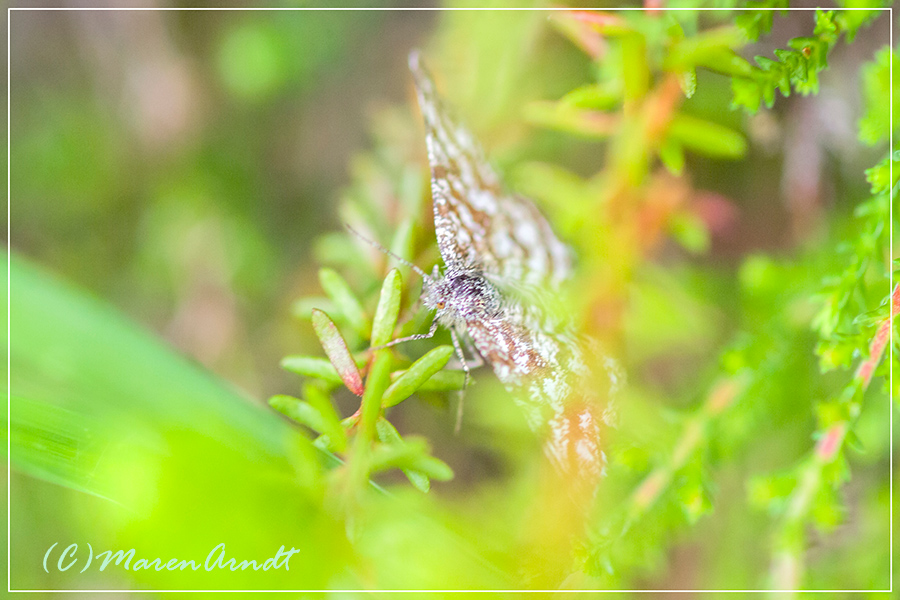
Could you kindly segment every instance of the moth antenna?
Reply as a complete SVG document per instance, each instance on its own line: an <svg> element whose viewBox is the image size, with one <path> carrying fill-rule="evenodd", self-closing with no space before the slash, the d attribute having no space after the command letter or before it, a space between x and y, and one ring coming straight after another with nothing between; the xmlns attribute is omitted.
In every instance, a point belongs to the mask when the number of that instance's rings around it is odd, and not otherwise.
<svg viewBox="0 0 900 600"><path fill-rule="evenodd" d="M392 252L377 242L374 241L367 238L355 230L347 224L344 224L349 231L364 242L374 247L383 253L393 258L402 264L406 265L412 269L426 280L430 281L433 279L416 265Z"/></svg>

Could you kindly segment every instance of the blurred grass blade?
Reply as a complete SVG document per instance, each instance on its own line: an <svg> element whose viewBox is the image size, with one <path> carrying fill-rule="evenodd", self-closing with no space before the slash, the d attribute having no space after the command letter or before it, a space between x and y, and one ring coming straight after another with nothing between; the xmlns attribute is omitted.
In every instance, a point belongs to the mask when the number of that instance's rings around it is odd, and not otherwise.
<svg viewBox="0 0 900 600"><path fill-rule="evenodd" d="M52 483L101 497L107 498L109 493L106 484L97 477L98 465L105 447L103 441L110 433L97 430L102 427L100 423L75 412L43 402L17 396L12 396L10 444L13 449L12 463L17 470Z"/></svg>
<svg viewBox="0 0 900 600"><path fill-rule="evenodd" d="M414 393L430 378L446 365L454 351L452 346L444 345L433 349L412 364L385 392L383 400L383 407L393 406L406 399Z"/></svg>
<svg viewBox="0 0 900 600"><path fill-rule="evenodd" d="M368 339L371 332L371 325L360 302L344 279L334 269L324 268L319 271L319 277L323 290L335 305L351 327L364 338Z"/></svg>
<svg viewBox="0 0 900 600"><path fill-rule="evenodd" d="M285 422L234 392L234 387L209 374L160 343L157 337L141 330L108 305L58 280L13 254L9 279L12 285L9 299L11 342L10 458L16 470L73 489L83 491L130 505L136 490L144 489L135 479L135 465L162 464L166 461L199 461L199 456L220 456L219 467L240 472L261 466L288 474L299 468L315 473L315 464L302 462L315 455L307 441ZM176 455L165 449L176 437L194 453ZM309 448L309 455L289 448ZM289 455L300 462L291 467Z"/></svg>
<svg viewBox="0 0 900 600"><path fill-rule="evenodd" d="M356 395L362 396L364 390L361 376L353 357L350 353L346 343L337 328L328 316L322 310L312 309L312 321L314 329L329 359L345 385Z"/></svg>
<svg viewBox="0 0 900 600"><path fill-rule="evenodd" d="M391 339L398 319L402 292L402 282L400 272L396 269L392 269L385 278L382 286L378 304L372 326L371 345L375 347L382 346L388 343Z"/></svg>

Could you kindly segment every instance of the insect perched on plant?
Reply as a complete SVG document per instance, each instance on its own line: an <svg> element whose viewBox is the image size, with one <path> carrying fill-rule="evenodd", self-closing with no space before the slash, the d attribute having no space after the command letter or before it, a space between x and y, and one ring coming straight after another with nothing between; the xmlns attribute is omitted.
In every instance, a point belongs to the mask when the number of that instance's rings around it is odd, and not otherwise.
<svg viewBox="0 0 900 600"><path fill-rule="evenodd" d="M450 118L415 50L408 58L425 124L437 242L444 265L443 273L436 265L431 275L411 265L424 279L422 303L436 314L429 332L392 341L390 345L405 341L433 337L439 324L448 327L468 380L469 367L487 362L524 412L529 426L543 437L546 454L561 471L592 480L603 473L606 458L600 446L601 424L611 419L610 397L621 380L615 362L596 353L589 362L601 363L605 376L599 390L587 357L594 348L545 306L548 295L572 274L571 250L557 238L546 219L529 200L506 192L471 134ZM459 339L471 339L478 355L472 365L466 361Z"/></svg>

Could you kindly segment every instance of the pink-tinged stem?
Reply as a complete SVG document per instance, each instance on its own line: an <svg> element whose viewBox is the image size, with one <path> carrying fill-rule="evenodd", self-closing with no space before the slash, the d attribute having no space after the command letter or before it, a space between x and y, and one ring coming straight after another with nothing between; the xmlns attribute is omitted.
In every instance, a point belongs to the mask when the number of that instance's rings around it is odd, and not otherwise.
<svg viewBox="0 0 900 600"><path fill-rule="evenodd" d="M740 378L731 378L718 381L712 388L702 409L685 423L680 437L673 450L671 459L668 463L655 468L641 483L632 494L631 517L643 512L652 505L670 484L675 473L684 466L690 457L704 441L708 424L730 406L744 386L744 380Z"/></svg>
<svg viewBox="0 0 900 600"><path fill-rule="evenodd" d="M900 283L894 289L892 293L891 310L891 314L880 323L875 336L870 344L868 357L858 367L855 377L861 380L864 388L868 386L875 369L879 363L890 338L892 318L900 312Z"/></svg>
<svg viewBox="0 0 900 600"><path fill-rule="evenodd" d="M826 464L831 461L840 449L847 431L847 422L841 422L834 425L827 430L824 436L822 436L816 446L815 453L817 458Z"/></svg>
<svg viewBox="0 0 900 600"><path fill-rule="evenodd" d="M843 447L850 424L847 419L831 425L817 443L813 455L814 461L807 466L795 490L791 493L785 518L782 537L793 542L777 549L774 555L770 571L774 589L795 589L800 586L803 569L802 549L796 546L797 536L795 532L803 527L803 520L822 482L822 468L834 460ZM893 290L891 296L891 314L881 321L869 346L869 354L859 366L854 376L860 383L863 390L868 387L875 369L879 364L890 338L892 320L900 311L900 283Z"/></svg>

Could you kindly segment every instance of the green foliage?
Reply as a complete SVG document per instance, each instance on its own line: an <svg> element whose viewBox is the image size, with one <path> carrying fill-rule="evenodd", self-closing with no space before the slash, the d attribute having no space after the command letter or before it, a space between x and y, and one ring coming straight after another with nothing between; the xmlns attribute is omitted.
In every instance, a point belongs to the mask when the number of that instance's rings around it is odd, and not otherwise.
<svg viewBox="0 0 900 600"><path fill-rule="evenodd" d="M10 459L15 470L12 481L11 532L18 556L43 556L50 544L88 535L92 544L138 549L139 556L177 552L205 556L218 542L260 558L273 552L267 531L280 530L285 537L311 540L316 550L302 548L289 573L204 573L191 577L177 571L133 576L151 586L172 588L202 585L208 588L289 586L292 576L324 585L346 548L336 541L341 529L316 502L324 465L334 459L314 448L276 416L254 406L227 384L173 352L152 335L135 326L109 305L56 279L15 254L11 258L10 327L13 333L11 348ZM25 536L22 532L32 509L31 492L43 493L61 504L45 503L42 515L55 524L51 535ZM44 572L39 562L30 566L14 560L13 588L38 588ZM185 528L192 534L179 542L178 550L163 550L172 544L172 527ZM77 586L77 573L66 572L55 582L62 589ZM222 522L243 522L244 526L222 529Z"/></svg>
<svg viewBox="0 0 900 600"><path fill-rule="evenodd" d="M361 487L370 474L395 468L401 469L415 487L426 493L430 487L430 477L445 481L453 477L448 465L429 455L428 443L402 438L395 428L382 416L385 409L396 405L413 395L447 364L454 349L449 346L437 347L407 366L384 347L393 339L401 304L402 283L399 271L392 269L383 281L373 320L369 320L362 303L338 274L330 269L321 269L320 281L345 322L356 323L356 333L371 330L370 350L356 353L362 358L366 380L364 385L355 359L339 330L324 311L312 309L312 323L330 363L311 357L288 357L282 361L282 366L309 379L304 388L308 402L279 394L269 400L270 406L320 435L316 440L316 446L341 454L346 451L349 443L352 449L345 467L354 487ZM339 381L362 399L359 410L350 418L341 421L330 396L330 389ZM441 389L455 388L457 381L448 386L445 382Z"/></svg>
<svg viewBox="0 0 900 600"><path fill-rule="evenodd" d="M422 127L403 94L408 78L397 68L412 26L424 38L434 21L408 22L381 37L395 21L379 13L236 13L211 20L199 12L164 20L179 43L161 46L204 71L190 81L216 111L202 112L171 155L134 142L131 121L104 108L131 104L114 95L86 103L84 89L60 93L58 77L30 83L12 69L12 246L113 300L179 352L136 328L109 306L64 285L14 253L11 274L11 584L39 589L85 586L72 572L48 580L39 559L57 536L163 556L202 557L217 543L257 559L282 544L302 549L288 573L97 573L98 586L156 589L469 589L887 588L890 438L886 410L900 401L900 383L888 381L889 367L900 369L900 337L891 316L900 306L889 276L900 267L892 252L890 209L898 190L900 152L888 147L891 50L880 47L863 67L827 59L841 44L870 47L861 33L880 13L838 9L798 15L778 0L747 4L759 11L660 11L454 12L441 15L426 56L446 94L514 190L532 197L577 255L577 273L558 303L582 334L601 340L594 371L603 372L602 357L615 356L629 375L616 405L618 425L603 433L608 470L593 497L572 499L512 400L489 370L475 371L467 386L446 330L429 340L391 342L427 331L433 316L421 308L418 274L343 228L342 223L424 270L441 262L431 230L433 220ZM770 105L859 74L863 93L858 138L837 132L825 150ZM747 41L765 41L783 20L804 33L767 58L744 60ZM357 113L371 120L369 148L342 167ZM463 427L455 434L451 406L466 385ZM347 101L364 89L384 94L363 109ZM129 81L146 71L121 57ZM791 188L798 170L814 190ZM178 357L186 352L222 378ZM838 89L848 106L856 106L852 90ZM347 185L331 210L337 184Z"/></svg>
<svg viewBox="0 0 900 600"><path fill-rule="evenodd" d="M759 11L748 11L739 13L735 20L735 24L739 27L750 42L755 42L759 40L761 36L767 34L771 31L774 19L777 14L775 10L761 10ZM787 0L752 1L746 2L746 8L787 9L789 4Z"/></svg>
<svg viewBox="0 0 900 600"><path fill-rule="evenodd" d="M892 65L895 71L900 65L896 55L888 48L884 48L877 53L874 61L866 65L862 72L863 82L863 96L865 104L865 111L859 123L860 140L868 144L873 145L887 138L890 127L890 121L891 109L900 107L900 100L894 94L894 107L890 106L891 90L890 74Z"/></svg>
<svg viewBox="0 0 900 600"><path fill-rule="evenodd" d="M817 93L819 88L819 73L828 67L828 56L843 34L847 42L851 42L858 29L870 23L882 13L878 10L866 11L826 11L818 10L816 14L814 29L812 35L793 38L788 43L788 48L774 50L775 60L758 55L754 59L758 66L746 65L746 72L732 79L733 107L742 108L751 114L757 112L763 103L768 109L774 105L777 91L787 98L793 91L805 96ZM737 21L751 41L756 41L761 34L770 31L772 22L772 12L768 10L765 14L749 13ZM772 5L783 5L778 1Z"/></svg>
<svg viewBox="0 0 900 600"><path fill-rule="evenodd" d="M900 305L897 288L890 289L890 270L885 261L885 251L892 246L889 234L890 206L897 198L896 180L890 180L890 161L897 167L896 157L888 157L865 173L871 187L871 196L856 206L853 234L836 246L835 253L839 270L823 279L817 297L818 310L809 322L818 339L816 349L822 371L847 370L856 362L855 373L846 383L815 403L816 429L813 435L816 447L789 469L751 481L750 492L753 503L778 519L778 525L774 535L770 585L779 589L794 588L802 583L802 569L808 527L814 526L826 533L844 521L847 511L840 493L851 477L845 446L861 448L855 430L864 409L865 392L873 375L886 376L886 365L880 366L893 316ZM888 138L888 123L881 119L886 91L877 85L866 85L867 111L861 120L860 137L871 144ZM869 80L893 58L886 48L864 69ZM877 133L867 128L878 122L882 127Z"/></svg>

